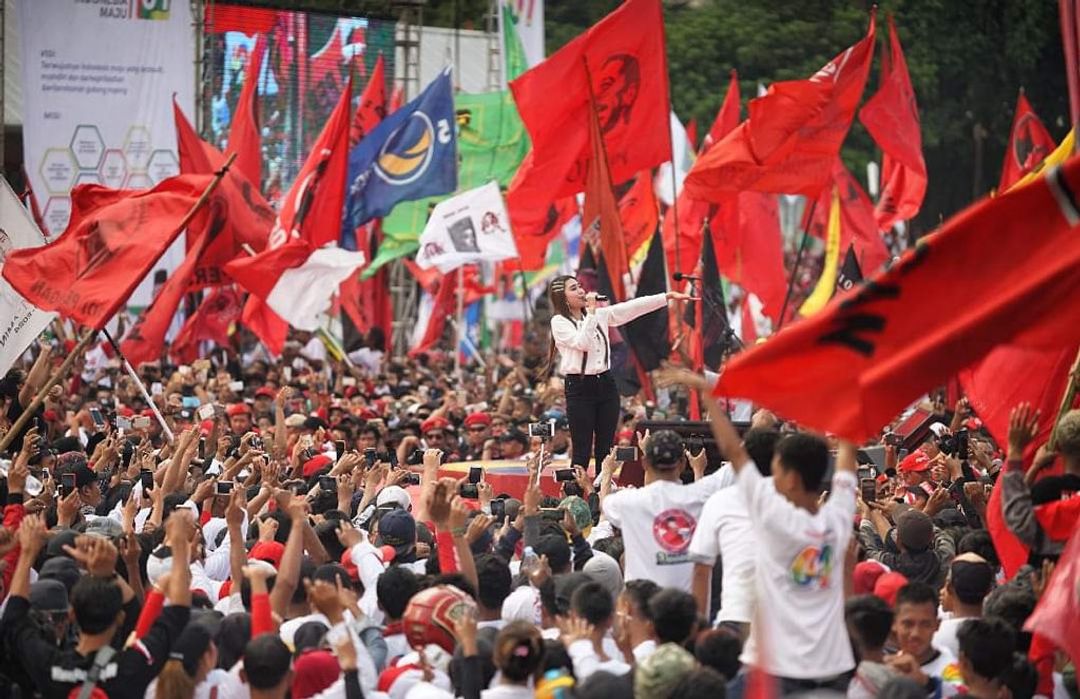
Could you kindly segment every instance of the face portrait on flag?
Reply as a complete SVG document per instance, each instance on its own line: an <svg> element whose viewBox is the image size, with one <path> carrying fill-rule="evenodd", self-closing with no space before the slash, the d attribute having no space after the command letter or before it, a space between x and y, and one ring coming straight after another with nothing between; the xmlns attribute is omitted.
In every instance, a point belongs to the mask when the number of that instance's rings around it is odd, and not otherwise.
<svg viewBox="0 0 1080 699"><path fill-rule="evenodd" d="M13 248L13 243L10 237L4 229L0 227L0 264L2 264L6 258L8 254Z"/></svg>
<svg viewBox="0 0 1080 699"><path fill-rule="evenodd" d="M594 76L593 90L601 132L606 135L621 124L629 124L632 110L640 90L640 69L638 59L631 54L619 53L607 57L602 64L598 74Z"/></svg>

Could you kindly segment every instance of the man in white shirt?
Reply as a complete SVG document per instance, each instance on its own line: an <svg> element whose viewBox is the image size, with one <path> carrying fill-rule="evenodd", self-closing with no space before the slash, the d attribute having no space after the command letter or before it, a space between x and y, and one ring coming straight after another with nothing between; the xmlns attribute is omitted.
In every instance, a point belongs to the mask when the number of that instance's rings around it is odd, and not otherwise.
<svg viewBox="0 0 1080 699"><path fill-rule="evenodd" d="M694 562L693 591L701 615L709 615L713 569L718 556L722 562L722 581L720 607L715 620L717 625L729 625L745 642L753 616L754 577L757 540L744 497L739 489L725 487L711 496L704 506L699 525L690 544L689 553ZM780 436L775 430L751 429L744 436L744 446L763 476L769 476L775 446Z"/></svg>
<svg viewBox="0 0 1080 699"><path fill-rule="evenodd" d="M575 590L571 598L572 615L563 630L562 639L572 660L577 681L582 682L597 671L603 671L618 675L627 674L631 668L624 658L608 654L604 641L614 621L614 601L599 582L588 581Z"/></svg>
<svg viewBox="0 0 1080 699"><path fill-rule="evenodd" d="M939 626L937 591L923 583L914 582L906 585L898 591L894 607L895 615L892 630L897 646L894 653L886 657L886 663L902 674L925 677L928 693L940 689L945 696L956 694L955 685L961 680L955 657L950 651L935 647L932 640Z"/></svg>
<svg viewBox="0 0 1080 699"><path fill-rule="evenodd" d="M602 513L613 525L620 528L625 542L625 580L649 579L664 587L673 587L687 592L691 590L691 561L688 550L705 502L721 485L719 471L688 485L681 484L680 475L687 464L687 455L681 438L674 431L662 430L650 436L645 445L642 460L645 473L644 488L620 490L605 497L601 503ZM698 467L695 471L703 471L706 454L703 449L697 457L690 457Z"/></svg>
<svg viewBox="0 0 1080 699"><path fill-rule="evenodd" d="M956 634L965 620L983 616L983 601L994 587L994 571L986 560L977 554L968 552L957 556L950 565L943 590L941 605L943 610L952 616L941 620L932 642L934 647L949 651L954 657L959 657L959 643Z"/></svg>
<svg viewBox="0 0 1080 699"><path fill-rule="evenodd" d="M778 442L773 460L771 485L752 462L735 429L712 397L705 377L683 370L668 370L660 381L682 383L703 393L718 446L737 473L737 487L746 500L757 539L755 598L764 602L758 605L743 663L759 666L780 680L782 694L821 688L845 693L855 664L844 621L843 558L853 530L856 486L856 448L851 443L841 442L828 499L820 505L820 488L829 463L828 445L821 438L807 434L790 434Z"/></svg>

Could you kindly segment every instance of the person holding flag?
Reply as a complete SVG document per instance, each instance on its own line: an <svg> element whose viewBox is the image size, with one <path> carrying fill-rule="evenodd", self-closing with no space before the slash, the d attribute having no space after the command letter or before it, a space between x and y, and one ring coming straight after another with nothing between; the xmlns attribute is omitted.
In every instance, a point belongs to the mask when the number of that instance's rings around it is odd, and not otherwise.
<svg viewBox="0 0 1080 699"><path fill-rule="evenodd" d="M566 275L554 278L549 287L549 297L554 314L551 320L551 340L547 367L549 373L554 369L556 351L560 355L559 368L565 380L567 416L570 424L573 465L588 469L589 455L593 454L597 469L613 446L620 410L620 400L611 366L610 328L623 325L641 316L661 309L670 301L686 301L697 300L684 293L670 291L633 299L605 307L598 306L607 298L592 292L588 293L574 276Z"/></svg>

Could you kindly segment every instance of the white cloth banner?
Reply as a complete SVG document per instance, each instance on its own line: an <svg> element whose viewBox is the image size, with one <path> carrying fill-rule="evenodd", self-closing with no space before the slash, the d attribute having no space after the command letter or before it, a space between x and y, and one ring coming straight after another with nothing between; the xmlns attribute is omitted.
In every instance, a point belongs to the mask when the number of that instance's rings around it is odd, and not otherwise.
<svg viewBox="0 0 1080 699"><path fill-rule="evenodd" d="M497 183L494 181L449 198L436 205L420 237L416 263L422 269L434 267L445 273L467 263L485 261L496 262L518 256L504 202Z"/></svg>
<svg viewBox="0 0 1080 699"><path fill-rule="evenodd" d="M284 270L266 300L271 309L297 329L309 331L314 331L319 328L319 315L331 307L331 297L346 278L366 262L364 253L346 251L336 247L316 249L301 266Z"/></svg>
<svg viewBox="0 0 1080 699"><path fill-rule="evenodd" d="M194 114L194 33L189 1L180 0L22 0L18 8L22 47L23 135L25 165L50 238L59 235L67 225L71 208L69 192L77 184L96 183L112 188L146 189L179 172L172 102L174 92L184 113ZM149 304L152 291L152 272L128 302L135 307ZM180 258L163 257L154 269L172 270L184 256L182 239L172 253Z"/></svg>
<svg viewBox="0 0 1080 699"><path fill-rule="evenodd" d="M57 314L41 311L32 305L10 286L6 279L0 278L0 375L4 375L34 340L55 318ZM41 246L46 242L33 219L6 182L0 177L0 266L11 250Z"/></svg>
<svg viewBox="0 0 1080 699"><path fill-rule="evenodd" d="M685 128L674 112L670 112L670 119L671 141L673 145L673 161L669 161L660 165L655 176L654 183L655 191L663 203L667 206L671 206L680 192L686 176L693 164L693 149L689 141ZM673 182L672 169L675 173Z"/></svg>

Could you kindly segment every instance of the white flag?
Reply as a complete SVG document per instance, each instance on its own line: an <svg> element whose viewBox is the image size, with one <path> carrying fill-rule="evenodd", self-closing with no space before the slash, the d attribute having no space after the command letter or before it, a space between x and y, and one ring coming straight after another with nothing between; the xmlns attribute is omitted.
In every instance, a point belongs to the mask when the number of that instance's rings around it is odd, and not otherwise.
<svg viewBox="0 0 1080 699"><path fill-rule="evenodd" d="M343 281L366 261L363 253L346 251L336 247L328 247L314 250L302 265L280 271L278 279L266 299L266 303L282 318L295 328L313 332L319 328L319 315L331 307L331 298Z"/></svg>
<svg viewBox="0 0 1080 699"><path fill-rule="evenodd" d="M34 340L55 318L56 314L40 310L27 301L0 276L0 375L5 374L18 358ZM5 180L0 178L4 185L0 189L0 266L12 250L31 247L39 247L47 242L30 215Z"/></svg>
<svg viewBox="0 0 1080 699"><path fill-rule="evenodd" d="M487 184L452 197L436 205L420 238L416 262L420 268L437 267L443 274L467 263L485 261L493 262L518 257L504 202L496 181Z"/></svg>

